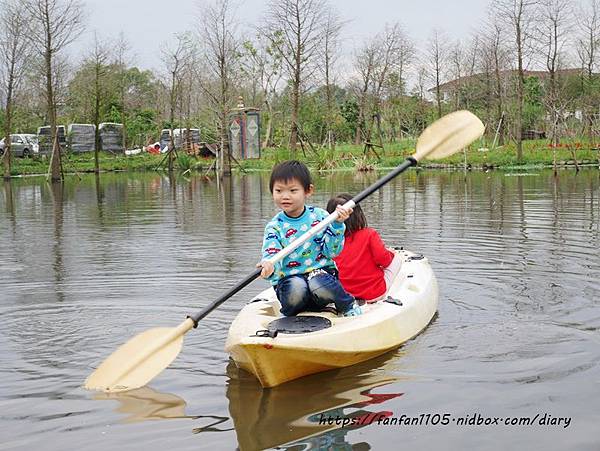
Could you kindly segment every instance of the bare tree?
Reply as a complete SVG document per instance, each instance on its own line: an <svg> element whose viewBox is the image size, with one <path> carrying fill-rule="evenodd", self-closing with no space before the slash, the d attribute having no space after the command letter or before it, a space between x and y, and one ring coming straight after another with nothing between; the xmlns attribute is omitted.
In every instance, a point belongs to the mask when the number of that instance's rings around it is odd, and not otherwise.
<svg viewBox="0 0 600 451"><path fill-rule="evenodd" d="M550 118L552 125L550 138L553 145L553 160L554 174L557 175L556 158L556 149L560 136L560 125L567 112L567 103L562 95L560 71L565 57L563 49L568 40L567 29L571 27L572 17L571 0L542 0L540 7L543 19L540 26L539 38L544 49L545 64L549 74L549 79L545 97L545 105L550 114Z"/></svg>
<svg viewBox="0 0 600 451"><path fill-rule="evenodd" d="M522 141L522 128L524 101L525 75L525 61L527 50L531 44L532 28L535 18L535 10L538 4L538 0L498 0L494 5L498 19L510 27L512 36L511 40L514 45L517 67L517 101L516 132L517 156L518 161L521 161L523 156Z"/></svg>
<svg viewBox="0 0 600 451"><path fill-rule="evenodd" d="M359 144L363 137L364 130L366 126L365 121L369 89L373 82L377 53L377 46L375 40L372 39L365 42L362 47L355 52L354 59L354 67L359 77L355 85L355 89L358 99L358 115L356 132L355 137L355 144Z"/></svg>
<svg viewBox="0 0 600 451"><path fill-rule="evenodd" d="M198 53L194 47L190 55L189 61L181 75L181 94L179 97L179 103L180 125L185 125L185 130L182 136L182 145L185 152L193 151L195 155L196 149L194 146L191 129L192 125L191 121L192 117L192 112L197 103L196 101L198 93L196 87L196 78L194 68L198 66Z"/></svg>
<svg viewBox="0 0 600 451"><path fill-rule="evenodd" d="M94 143L95 141L94 151L95 173L100 173L99 162L100 136L99 130L100 118L100 112L104 96L105 86L105 80L107 73L107 65L109 58L109 51L106 43L100 41L95 31L93 45L85 62L85 64L91 67L93 75L93 80L91 88L93 101L93 121L95 126Z"/></svg>
<svg viewBox="0 0 600 451"><path fill-rule="evenodd" d="M455 109L459 109L461 104L462 84L464 80L462 80L464 73L464 59L463 42L460 40L456 40L449 50L449 60L451 68L451 76L450 78L456 81L456 87L454 91L455 97Z"/></svg>
<svg viewBox="0 0 600 451"><path fill-rule="evenodd" d="M26 23L28 19L17 1L12 0L0 3L0 81L5 100L5 115L4 132L5 146L3 158L5 180L11 177L11 142L10 138L13 114L13 104L15 96L22 84L31 47L27 35Z"/></svg>
<svg viewBox="0 0 600 451"><path fill-rule="evenodd" d="M391 26L386 25L384 31L376 36L377 50L374 67L373 88L373 94L375 98L375 108L377 113L379 111L383 92L390 75L393 71L402 84L405 73L406 67L411 61L414 54L414 47L412 43L405 33L400 24L397 23Z"/></svg>
<svg viewBox="0 0 600 451"><path fill-rule="evenodd" d="M169 95L169 115L170 139L168 153L168 171L172 173L174 166L175 150L174 133L175 113L182 94L184 73L188 70L192 60L193 48L190 35L185 33L175 34L176 42L175 46L163 45L161 50L163 62L168 71Z"/></svg>
<svg viewBox="0 0 600 451"><path fill-rule="evenodd" d="M495 122L494 110L494 106L502 102L497 96L497 87L494 82L496 73L495 68L494 52L496 43L493 28L489 30L484 29L483 44L480 50L479 61L479 69L481 73L478 78L479 84L476 88L482 99L485 106L485 122L488 124ZM493 128L488 126L485 128L489 131Z"/></svg>
<svg viewBox="0 0 600 451"><path fill-rule="evenodd" d="M122 145L124 149L127 149L127 142L128 138L127 133L127 76L127 62L130 46L122 31L116 40L114 48L114 63L117 67L118 73L118 82L119 99L121 107L121 122L123 126L122 140Z"/></svg>
<svg viewBox="0 0 600 451"><path fill-rule="evenodd" d="M589 78L591 78L595 69L597 64L598 54L600 47L600 0L589 0L587 7L582 7L579 12L578 16L579 32L579 36L577 40L577 51L579 59Z"/></svg>
<svg viewBox="0 0 600 451"><path fill-rule="evenodd" d="M323 75L325 86L326 108L327 142L330 149L335 148L335 138L333 135L334 107L333 90L335 86L335 80L334 67L339 57L340 35L342 28L344 24L336 11L330 8L327 12L324 25L323 48L322 59L323 57L322 66Z"/></svg>
<svg viewBox="0 0 600 451"><path fill-rule="evenodd" d="M476 67L481 44L479 35L474 35L470 41L469 45L468 45L465 57L465 61L467 73L468 76L471 77L476 74Z"/></svg>
<svg viewBox="0 0 600 451"><path fill-rule="evenodd" d="M457 39L450 47L448 53L448 59L451 75L451 79L455 80L454 97L455 109L465 108L469 109L472 95L476 89L477 84L475 78L477 65L480 61L481 51L480 35L475 35L469 39Z"/></svg>
<svg viewBox="0 0 600 451"><path fill-rule="evenodd" d="M447 40L443 32L438 29L434 29L428 41L427 57L429 66L430 77L435 84L435 90L438 118L441 118L442 114L442 95L440 87L444 73L444 68L446 64L448 50L446 44Z"/></svg>
<svg viewBox="0 0 600 451"><path fill-rule="evenodd" d="M371 92L373 100L373 107L371 124L367 132L367 137L371 137L373 126L377 126L379 145L383 151L383 146L381 125L382 117L390 123L390 139L395 136L395 124L400 121L395 114L395 109L390 107L390 102L385 101L393 98L401 102L405 90L404 86L407 67L412 61L414 54L414 45L405 33L400 24L396 23L392 25L386 25L383 31L375 36L376 52L374 60Z"/></svg>
<svg viewBox="0 0 600 451"><path fill-rule="evenodd" d="M489 127L490 130L495 130L493 148L497 143L504 145L505 126L506 90L506 71L510 66L508 50L505 41L508 39L501 23L498 22L494 16L490 14L481 34L480 61L486 75L486 87L488 111L488 117L490 122L494 122L494 127ZM495 108L495 114L492 112Z"/></svg>
<svg viewBox="0 0 600 451"><path fill-rule="evenodd" d="M58 54L78 37L83 30L83 7L79 0L25 0L21 3L30 16L30 24L29 35L36 50L43 59L44 73L46 81L45 90L47 105L47 112L51 130L51 141L53 145L50 164L51 170L51 180L56 181L62 180L62 170L60 150L57 145L56 133L57 119L56 102L54 89L55 59Z"/></svg>
<svg viewBox="0 0 600 451"><path fill-rule="evenodd" d="M202 68L205 73L200 75L201 86L211 103L217 120L221 146L220 158L221 162L219 171L221 176L231 174L231 156L228 137L228 116L233 106L235 95L232 84L236 63L239 59L240 41L237 35L237 21L234 15L231 0L215 0L215 2L204 7L202 11L201 21L202 39L205 45L203 53L206 63Z"/></svg>
<svg viewBox="0 0 600 451"><path fill-rule="evenodd" d="M582 77L582 92L583 90L582 108L590 142L594 142L594 115L597 111L598 97L597 93L598 91L594 85L594 71L597 70L598 55L600 48L600 0L589 0L587 6L582 6L577 14L578 18L578 35L576 45L577 52L583 72ZM600 153L598 159L600 164Z"/></svg>
<svg viewBox="0 0 600 451"><path fill-rule="evenodd" d="M298 136L298 122L301 92L302 85L315 69L315 64L322 49L323 31L323 25L326 21L327 9L323 0L271 0L265 21L265 28L273 32L268 34L274 37L272 44L277 47L282 57L290 79L291 91L291 115L290 150L295 153Z"/></svg>
<svg viewBox="0 0 600 451"><path fill-rule="evenodd" d="M361 47L355 51L353 64L355 71L358 75L352 84L358 101L358 118L354 144L359 144L362 139L369 140L373 123L367 125L366 118L370 116L380 128L381 112L391 111L390 107L386 109L384 101L392 97L401 99L405 91L405 79L408 65L412 62L415 52L413 44L399 24L397 23L391 25L387 25L382 32L365 41ZM389 119L392 124L392 137L394 134L394 122L397 118L392 111ZM369 110L373 114L368 114Z"/></svg>
<svg viewBox="0 0 600 451"><path fill-rule="evenodd" d="M422 101L424 101L426 95L425 93L427 89L427 68L422 65L417 68L416 77L416 82L415 86L413 90L414 94Z"/></svg>
<svg viewBox="0 0 600 451"><path fill-rule="evenodd" d="M272 145L272 134L275 110L273 104L277 94L277 89L282 77L282 71L280 70L282 62L281 54L272 47L271 40L266 38L259 32L256 38L256 44L246 40L243 44L244 52L241 67L243 73L249 79L260 86L260 93L261 101L265 106L268 113L265 136L263 143L263 147L268 147Z"/></svg>

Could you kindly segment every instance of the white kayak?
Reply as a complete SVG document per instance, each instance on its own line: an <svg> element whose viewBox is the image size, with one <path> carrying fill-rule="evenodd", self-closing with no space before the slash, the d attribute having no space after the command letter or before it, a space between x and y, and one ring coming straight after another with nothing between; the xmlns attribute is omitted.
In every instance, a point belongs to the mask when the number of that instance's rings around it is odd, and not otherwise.
<svg viewBox="0 0 600 451"><path fill-rule="evenodd" d="M283 318L280 313L280 305L272 287L263 291L242 309L230 326L225 348L238 367L255 375L264 387L273 387L294 379L326 370L348 366L373 358L399 346L419 334L429 323L437 310L438 300L438 284L427 258L409 251L401 250L402 262L401 268L384 300L363 305L363 315L355 317L341 317L330 311L302 313L296 317Z"/></svg>

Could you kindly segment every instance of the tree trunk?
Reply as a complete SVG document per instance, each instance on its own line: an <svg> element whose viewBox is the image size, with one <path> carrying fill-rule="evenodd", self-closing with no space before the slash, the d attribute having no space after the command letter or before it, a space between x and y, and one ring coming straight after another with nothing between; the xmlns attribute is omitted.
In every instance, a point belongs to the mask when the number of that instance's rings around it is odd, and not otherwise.
<svg viewBox="0 0 600 451"><path fill-rule="evenodd" d="M223 160L222 175L231 175L231 156L228 135L228 93L229 89L226 68L227 63L223 52L220 61L220 76L221 86L220 101L221 105L220 122L221 147L223 154Z"/></svg>
<svg viewBox="0 0 600 451"><path fill-rule="evenodd" d="M297 147L298 135L299 102L301 78L302 52L302 45L300 32L298 32L296 37L297 39L296 45L294 73L292 91L292 110L291 121L290 144L290 150L294 156ZM297 29L301 29L299 25ZM299 21L298 15L297 17Z"/></svg>
<svg viewBox="0 0 600 451"><path fill-rule="evenodd" d="M265 105L267 106L268 114L265 137L262 147L266 148L271 146L271 138L273 123L273 109L271 103L267 100L265 100Z"/></svg>
<svg viewBox="0 0 600 451"><path fill-rule="evenodd" d="M293 82L292 97L292 106L290 138L290 149L293 155L295 154L298 138L298 127L299 105L299 71L296 72L296 77Z"/></svg>
<svg viewBox="0 0 600 451"><path fill-rule="evenodd" d="M122 141L123 149L127 150L127 131L126 127L127 123L127 117L125 101L125 96L123 86L121 89L121 109L122 107L121 121L123 126L122 129Z"/></svg>
<svg viewBox="0 0 600 451"><path fill-rule="evenodd" d="M58 136L56 110L56 106L54 102L54 95L52 73L52 58L51 53L48 49L45 54L46 74L47 102L48 113L50 125L52 148L50 165L51 167L51 178L52 182L62 181L61 160L61 150L58 144Z"/></svg>
<svg viewBox="0 0 600 451"><path fill-rule="evenodd" d="M9 79L7 94L6 105L5 134L5 146L3 158L4 174L4 179L6 180L10 179L11 175L11 141L10 137L12 117L12 88L13 84L11 80Z"/></svg>
<svg viewBox="0 0 600 451"><path fill-rule="evenodd" d="M95 83L95 96L94 113L95 135L94 165L95 163L94 171L97 175L99 172L99 160L100 138L99 128L100 110L100 92L99 73L99 69L98 64L96 64Z"/></svg>
<svg viewBox="0 0 600 451"><path fill-rule="evenodd" d="M52 27L46 14L46 46L44 55L46 75L47 107L48 111L48 117L50 124L52 148L50 166L51 180L53 182L62 181L61 152L57 137L58 133L57 127L56 106L54 100L54 96L52 70L52 45L53 37L51 34Z"/></svg>
<svg viewBox="0 0 600 451"><path fill-rule="evenodd" d="M498 134L498 144L503 147L504 143L504 128L503 111L504 111L502 95L502 87L498 59L496 53L495 62L495 76L497 95L498 102L497 103L497 109L499 125Z"/></svg>
<svg viewBox="0 0 600 451"><path fill-rule="evenodd" d="M327 125L327 132L326 134L328 143L328 147L331 152L333 152L335 148L335 140L333 136L333 132L332 128L333 124L333 108L332 89L330 81L330 64L329 51L326 46L325 55L325 67L326 97L327 119L326 117Z"/></svg>
<svg viewBox="0 0 600 451"><path fill-rule="evenodd" d="M227 117L227 110L222 110L220 121L221 146L221 150L223 155L222 175L231 175L231 157L229 145L227 132L228 128Z"/></svg>
<svg viewBox="0 0 600 451"><path fill-rule="evenodd" d="M170 139L168 151L168 171L169 173L173 172L174 162L175 143L174 140L174 129L173 131L175 109L176 95L176 73L174 70L172 73L172 80L170 100L170 113L169 117L170 125Z"/></svg>
<svg viewBox="0 0 600 451"><path fill-rule="evenodd" d="M517 107L516 130L516 142L517 158L518 162L522 161L523 154L522 143L522 125L524 101L524 82L523 59L523 55L521 31L520 21L517 21L516 32L517 36L517 46L518 68Z"/></svg>
<svg viewBox="0 0 600 451"><path fill-rule="evenodd" d="M170 131L170 139L168 147L168 172L172 174L174 167L175 144L174 137L174 130L172 125L171 124Z"/></svg>
<svg viewBox="0 0 600 451"><path fill-rule="evenodd" d="M355 145L359 145L361 142L362 136L361 138L364 120L364 102L361 98L361 101L359 105L359 110L358 114L356 131L355 138Z"/></svg>
<svg viewBox="0 0 600 451"><path fill-rule="evenodd" d="M521 78L519 75L518 92L517 100L518 102L517 108L516 129L516 142L517 158L518 162L522 162L522 156L523 152L522 147L522 126L523 104L523 100L524 96L523 93L523 83Z"/></svg>
<svg viewBox="0 0 600 451"><path fill-rule="evenodd" d="M362 134L364 126L365 118L366 103L366 99L368 88L368 78L364 84L361 92L361 96L359 104L359 108L357 121L357 125L355 139L355 145L359 145L362 141Z"/></svg>
<svg viewBox="0 0 600 451"><path fill-rule="evenodd" d="M438 119L442 117L441 95L440 86L440 69L436 61L436 95L437 105Z"/></svg>

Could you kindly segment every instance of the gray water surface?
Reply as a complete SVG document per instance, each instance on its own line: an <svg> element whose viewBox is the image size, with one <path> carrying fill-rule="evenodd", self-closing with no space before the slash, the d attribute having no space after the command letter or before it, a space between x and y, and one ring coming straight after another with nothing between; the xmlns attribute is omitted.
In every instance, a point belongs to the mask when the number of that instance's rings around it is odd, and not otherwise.
<svg viewBox="0 0 600 451"><path fill-rule="evenodd" d="M135 334L159 325L175 326L251 272L259 256L263 226L275 212L268 188L268 173L236 176L220 185L200 178L170 178L155 174L112 174L69 178L64 185L49 185L37 177L0 183L0 449L84 450L253 449L451 449L599 449L600 408L600 178L597 169L580 172L561 172L557 180L547 171L525 175L501 173L408 172L363 202L367 217L387 243L420 252L429 258L440 284L439 314L423 333L397 350L363 364L308 377L264 391L251 376L235 369L223 349L229 324L246 301L268 285L258 280L204 319L197 330L189 332L179 358L146 388L119 395L92 394L81 387L85 378L109 354ZM377 179L377 174L336 173L317 177L313 203L323 207L330 195L342 191L356 193ZM355 426L318 425L321 417L357 418ZM421 418L421 425L392 425L372 419ZM499 418L500 424L460 424L480 418ZM504 425L513 419L536 418L536 425ZM558 418L569 419L569 426L553 424ZM445 413L450 424L439 424Z"/></svg>

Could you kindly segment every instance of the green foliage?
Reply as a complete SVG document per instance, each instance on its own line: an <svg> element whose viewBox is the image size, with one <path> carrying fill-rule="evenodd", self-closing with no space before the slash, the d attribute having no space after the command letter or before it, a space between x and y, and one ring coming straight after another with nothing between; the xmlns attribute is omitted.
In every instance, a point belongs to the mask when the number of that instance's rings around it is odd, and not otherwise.
<svg viewBox="0 0 600 451"><path fill-rule="evenodd" d="M104 117L106 121L106 122L121 123L122 123L122 120L123 116L122 111L118 106L113 104L109 108L107 114L106 112Z"/></svg>
<svg viewBox="0 0 600 451"><path fill-rule="evenodd" d="M344 133L340 133L340 137L344 136L348 142L355 135L358 124L359 106L356 100L352 98L348 98L340 106L340 114L344 121L342 126L346 129Z"/></svg>
<svg viewBox="0 0 600 451"><path fill-rule="evenodd" d="M545 111L542 101L543 97L543 88L538 77L529 77L525 79L524 92L524 97L523 120L522 124L524 129L534 129L543 127L543 123Z"/></svg>
<svg viewBox="0 0 600 451"><path fill-rule="evenodd" d="M177 166L179 170L183 171L188 172L195 169L201 168L203 162L198 160L194 157L185 152L181 151L177 153Z"/></svg>
<svg viewBox="0 0 600 451"><path fill-rule="evenodd" d="M159 84L155 79L152 73L148 71L141 71L137 68L126 68L113 64L108 64L101 67L100 122L107 122L126 123L126 133L129 144L144 145L148 137L157 135L156 112L153 107L156 101ZM67 109L67 117L65 122L93 123L94 117L95 89L94 90L95 70L93 63L87 63L82 65L73 77L68 86Z"/></svg>
<svg viewBox="0 0 600 451"><path fill-rule="evenodd" d="M289 149L285 148L278 148L271 154L272 156L273 165L277 164L284 161L288 160L292 158L292 155Z"/></svg>
<svg viewBox="0 0 600 451"><path fill-rule="evenodd" d="M157 139L157 133L156 114L155 110L145 109L140 109L133 112L129 116L126 123L127 129L127 135L129 138L129 142L139 146L141 145L145 145L148 140L152 138Z"/></svg>
<svg viewBox="0 0 600 451"><path fill-rule="evenodd" d="M302 131L311 141L315 141L319 143L323 142L327 128L326 121L326 114L325 105L320 96L316 94L307 95L300 107L299 114L299 120Z"/></svg>

